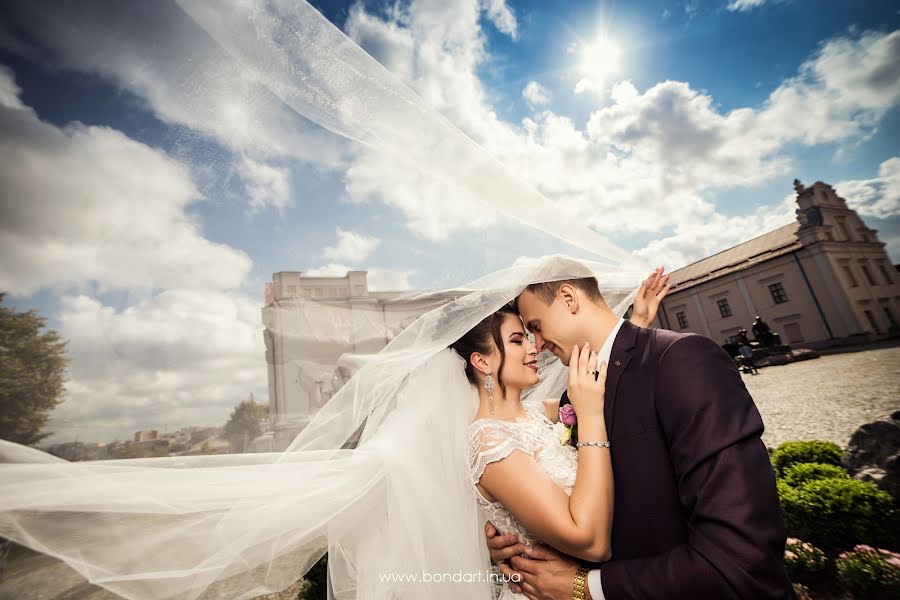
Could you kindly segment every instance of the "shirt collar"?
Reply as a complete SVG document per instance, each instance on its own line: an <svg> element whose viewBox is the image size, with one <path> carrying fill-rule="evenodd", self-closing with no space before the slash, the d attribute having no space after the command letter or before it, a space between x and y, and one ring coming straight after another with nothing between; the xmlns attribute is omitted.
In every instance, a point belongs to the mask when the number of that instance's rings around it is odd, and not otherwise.
<svg viewBox="0 0 900 600"><path fill-rule="evenodd" d="M606 362L608 363L616 337L624 322L624 318L619 318L618 322L614 326L609 335L602 346L598 355L598 367L601 362Z"/></svg>

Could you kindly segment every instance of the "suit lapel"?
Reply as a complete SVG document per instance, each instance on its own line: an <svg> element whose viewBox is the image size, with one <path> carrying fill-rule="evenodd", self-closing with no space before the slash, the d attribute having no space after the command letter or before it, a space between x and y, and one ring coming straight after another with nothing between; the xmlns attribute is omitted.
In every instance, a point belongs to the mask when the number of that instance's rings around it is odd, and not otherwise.
<svg viewBox="0 0 900 600"><path fill-rule="evenodd" d="M605 397L604 412L608 434L611 438L613 429L617 388L622 375L631 359L640 329L626 320L622 325L613 344L608 365Z"/></svg>

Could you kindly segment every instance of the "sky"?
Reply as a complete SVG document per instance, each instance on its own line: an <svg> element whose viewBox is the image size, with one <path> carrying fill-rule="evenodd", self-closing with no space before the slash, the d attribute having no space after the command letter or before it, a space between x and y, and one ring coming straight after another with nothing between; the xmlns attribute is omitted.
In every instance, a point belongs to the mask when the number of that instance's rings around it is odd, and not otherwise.
<svg viewBox="0 0 900 600"><path fill-rule="evenodd" d="M526 257L561 252L587 257L591 254L546 232L555 217L609 239L630 256L672 270L793 221L795 207L792 180L829 182L879 235L894 263L900 263L900 16L895 2L854 1L754 0L647 2L460 0L311 2L317 11L384 67L392 85L407 90L442 123L473 144L472 155L503 169L497 185L528 193L486 202L460 162L432 165L416 150L427 136L409 138L411 156L393 155L343 137L287 99L279 85L302 87L305 81L264 66L255 72L198 18L204 2L3 2L0 29L0 211L0 289L15 310L36 309L69 343L70 364L65 400L50 418L51 441L128 439L138 429L224 424L233 405L249 397L268 400L261 318L264 285L278 270L338 275L368 269L370 289L449 289ZM547 218L522 218L514 204L533 194ZM272 42L275 52L295 48L288 34ZM372 129L392 137L392 127L372 121ZM231 2L208 3L224 13Z"/></svg>

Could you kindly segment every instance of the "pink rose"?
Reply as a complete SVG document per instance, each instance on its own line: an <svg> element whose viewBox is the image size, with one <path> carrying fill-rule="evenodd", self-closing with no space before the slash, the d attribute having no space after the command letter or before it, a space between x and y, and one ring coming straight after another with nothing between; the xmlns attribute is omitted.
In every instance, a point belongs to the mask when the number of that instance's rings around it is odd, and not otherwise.
<svg viewBox="0 0 900 600"><path fill-rule="evenodd" d="M565 404L559 408L559 414L560 420L563 424L567 426L571 426L575 425L577 421L575 411L571 404Z"/></svg>

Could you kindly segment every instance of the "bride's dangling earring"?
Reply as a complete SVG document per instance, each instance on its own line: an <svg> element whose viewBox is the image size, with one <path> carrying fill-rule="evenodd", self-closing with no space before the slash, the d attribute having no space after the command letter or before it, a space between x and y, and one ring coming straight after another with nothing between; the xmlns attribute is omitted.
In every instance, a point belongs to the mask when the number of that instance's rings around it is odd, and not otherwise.
<svg viewBox="0 0 900 600"><path fill-rule="evenodd" d="M494 400L493 395L494 385L492 377L490 373L488 373L485 380L484 386L487 391L489 395L489 411L490 415L494 415Z"/></svg>

